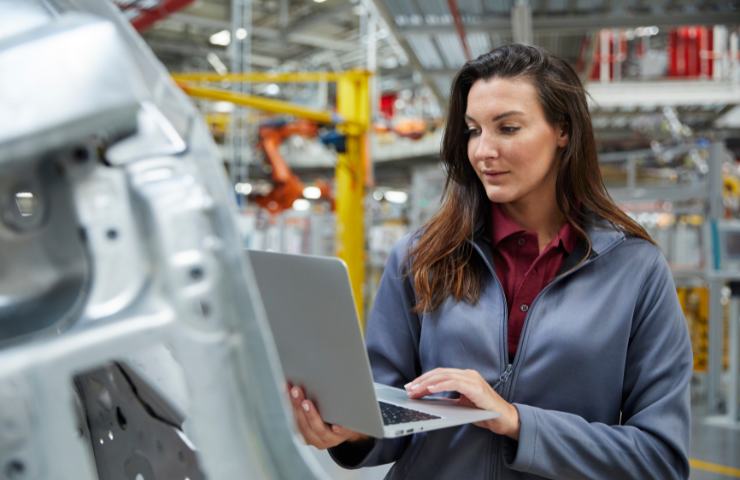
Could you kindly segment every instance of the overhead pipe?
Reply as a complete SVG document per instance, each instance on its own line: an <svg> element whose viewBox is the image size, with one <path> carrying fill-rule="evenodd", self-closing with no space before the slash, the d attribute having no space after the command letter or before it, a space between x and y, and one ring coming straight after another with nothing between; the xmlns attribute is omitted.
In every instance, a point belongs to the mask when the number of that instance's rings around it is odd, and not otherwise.
<svg viewBox="0 0 740 480"><path fill-rule="evenodd" d="M141 9L136 17L131 20L131 22L135 29L140 32L145 30L152 26L155 23L163 19L177 11L182 9L189 5L194 0L164 0L156 6L146 9Z"/></svg>
<svg viewBox="0 0 740 480"><path fill-rule="evenodd" d="M463 49L465 55L466 61L470 61L472 57L461 16L458 7L456 0L448 0L448 6L454 22L456 30L461 42Z"/></svg>

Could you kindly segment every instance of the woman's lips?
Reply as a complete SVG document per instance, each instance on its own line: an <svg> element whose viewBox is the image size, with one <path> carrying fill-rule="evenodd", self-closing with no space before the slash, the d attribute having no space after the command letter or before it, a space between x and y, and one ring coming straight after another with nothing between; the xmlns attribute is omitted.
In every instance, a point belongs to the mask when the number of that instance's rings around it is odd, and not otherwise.
<svg viewBox="0 0 740 480"><path fill-rule="evenodd" d="M483 172L483 175L488 179L492 179L499 178L504 175L508 173L508 172L501 171L503 172L490 171L492 172Z"/></svg>

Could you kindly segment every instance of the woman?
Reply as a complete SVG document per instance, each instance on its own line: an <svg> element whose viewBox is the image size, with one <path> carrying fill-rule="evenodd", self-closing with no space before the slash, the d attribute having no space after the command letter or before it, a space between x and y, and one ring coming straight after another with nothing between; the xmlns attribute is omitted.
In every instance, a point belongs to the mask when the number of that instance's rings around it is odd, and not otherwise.
<svg viewBox="0 0 740 480"><path fill-rule="evenodd" d="M441 210L417 233L402 241L390 256L367 327L366 339L375 381L405 388L413 399L437 393L460 397L460 402L502 413L496 420L389 440L374 440L325 422L300 387L290 389L297 425L308 444L329 449L337 463L348 468L395 462L388 478L458 478L667 479L688 477L689 393L692 360L687 330L667 263L646 232L615 205L606 192L599 169L584 88L568 63L535 47L508 44L465 64L454 80L441 155L448 175Z"/></svg>

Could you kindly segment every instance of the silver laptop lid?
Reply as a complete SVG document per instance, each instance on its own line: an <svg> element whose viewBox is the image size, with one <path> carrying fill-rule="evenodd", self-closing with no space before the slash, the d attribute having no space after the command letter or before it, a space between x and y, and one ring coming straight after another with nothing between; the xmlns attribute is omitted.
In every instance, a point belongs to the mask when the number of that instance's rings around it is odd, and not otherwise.
<svg viewBox="0 0 740 480"><path fill-rule="evenodd" d="M247 250L248 259L252 266L286 379L305 388L308 395L316 404L324 420L379 437L383 437L383 424L375 394L369 362L360 330L346 265L338 258L286 254Z"/></svg>

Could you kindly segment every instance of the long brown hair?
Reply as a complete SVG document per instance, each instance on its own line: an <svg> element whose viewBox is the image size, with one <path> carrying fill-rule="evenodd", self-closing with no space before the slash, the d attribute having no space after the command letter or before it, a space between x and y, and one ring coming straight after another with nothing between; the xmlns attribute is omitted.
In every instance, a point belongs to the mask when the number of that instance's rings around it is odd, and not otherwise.
<svg viewBox="0 0 740 480"><path fill-rule="evenodd" d="M470 88L478 79L503 78L516 78L530 81L536 89L547 120L551 125L563 127L568 134L569 141L556 158L556 202L565 219L587 243L585 259L591 254L591 243L585 230L590 214L608 221L628 235L642 238L654 243L646 231L619 208L608 194L599 169L595 141L584 88L577 74L567 62L537 47L514 44L503 46L466 63L454 78L450 95L448 115L441 151L441 159L447 175L441 208L425 225L418 241L410 250L411 274L416 295L416 312L433 311L449 296L472 303L479 300L484 270L478 262L470 262L473 250L469 240L480 221L489 222L490 201L467 156L467 127L464 120Z"/></svg>

